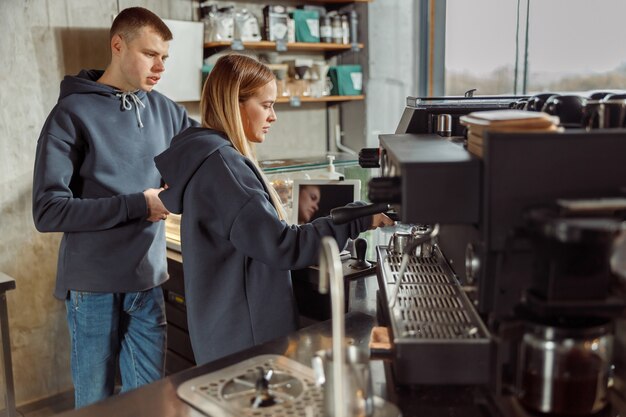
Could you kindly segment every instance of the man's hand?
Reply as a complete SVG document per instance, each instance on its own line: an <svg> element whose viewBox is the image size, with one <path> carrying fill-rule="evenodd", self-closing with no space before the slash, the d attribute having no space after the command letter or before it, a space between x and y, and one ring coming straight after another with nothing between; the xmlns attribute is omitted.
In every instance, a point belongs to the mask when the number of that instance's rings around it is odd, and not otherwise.
<svg viewBox="0 0 626 417"><path fill-rule="evenodd" d="M394 221L384 214L383 213L379 213L374 215L373 216L372 224L370 228L370 229L374 229L379 227L388 226L394 225Z"/></svg>
<svg viewBox="0 0 626 417"><path fill-rule="evenodd" d="M165 207L158 196L160 192L164 190L164 188L155 189L151 188L152 189L146 189L143 193L146 200L147 207L148 211L148 215L147 220L151 222L157 222L161 220L165 220L170 213Z"/></svg>

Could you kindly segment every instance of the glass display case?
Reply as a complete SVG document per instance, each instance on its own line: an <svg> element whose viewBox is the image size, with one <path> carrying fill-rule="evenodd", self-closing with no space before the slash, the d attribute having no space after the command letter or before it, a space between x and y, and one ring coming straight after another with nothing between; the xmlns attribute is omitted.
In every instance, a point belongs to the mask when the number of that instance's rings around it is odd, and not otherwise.
<svg viewBox="0 0 626 417"><path fill-rule="evenodd" d="M322 155L315 157L292 159L280 159L260 161L259 163L271 184L276 190L280 196L287 214L291 214L292 206L292 196L293 180L298 179L320 179L329 178L329 160L327 155ZM367 184L371 175L371 171L360 167L356 156L344 154L334 155L334 172L341 175L346 179L356 179L361 181L361 200L367 201ZM180 252L180 215L171 214L166 221L166 239L168 248Z"/></svg>

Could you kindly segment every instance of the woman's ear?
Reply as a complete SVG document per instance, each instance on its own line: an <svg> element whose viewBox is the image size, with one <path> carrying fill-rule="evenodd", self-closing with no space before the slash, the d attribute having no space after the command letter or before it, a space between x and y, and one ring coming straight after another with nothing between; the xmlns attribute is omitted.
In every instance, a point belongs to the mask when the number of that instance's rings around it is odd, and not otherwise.
<svg viewBox="0 0 626 417"><path fill-rule="evenodd" d="M247 122L247 114L246 109L243 102L239 102L239 106L240 116L243 124L245 125Z"/></svg>

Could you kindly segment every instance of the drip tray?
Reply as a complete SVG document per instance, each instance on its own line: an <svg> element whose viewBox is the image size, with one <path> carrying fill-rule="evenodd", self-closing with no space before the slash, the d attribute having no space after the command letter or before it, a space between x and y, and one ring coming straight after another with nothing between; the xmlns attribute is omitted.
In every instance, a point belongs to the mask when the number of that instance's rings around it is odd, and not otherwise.
<svg viewBox="0 0 626 417"><path fill-rule="evenodd" d="M211 373L186 381L178 387L177 394L183 400L204 413L213 417L317 417L324 415L324 398L323 387L315 385L314 370L282 355L261 355ZM400 413L396 406L378 397L374 397L374 417L398 417ZM261 372L267 375L266 395L272 399L263 403L258 401L257 384Z"/></svg>

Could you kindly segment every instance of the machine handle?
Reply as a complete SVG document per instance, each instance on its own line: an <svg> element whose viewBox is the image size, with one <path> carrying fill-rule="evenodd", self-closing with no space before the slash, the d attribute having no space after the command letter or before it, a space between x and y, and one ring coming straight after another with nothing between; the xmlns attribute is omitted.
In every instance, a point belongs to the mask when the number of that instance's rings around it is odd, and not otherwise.
<svg viewBox="0 0 626 417"><path fill-rule="evenodd" d="M363 238L358 238L354 240L354 246L357 258L356 261L350 264L350 267L357 270L361 270L366 269L371 267L371 263L366 260L367 245L367 241Z"/></svg>
<svg viewBox="0 0 626 417"><path fill-rule="evenodd" d="M390 205L385 203L380 203L376 204L372 204L358 207L343 207L335 208L330 211L330 216L334 224L344 224L361 217L385 212L390 210Z"/></svg>

